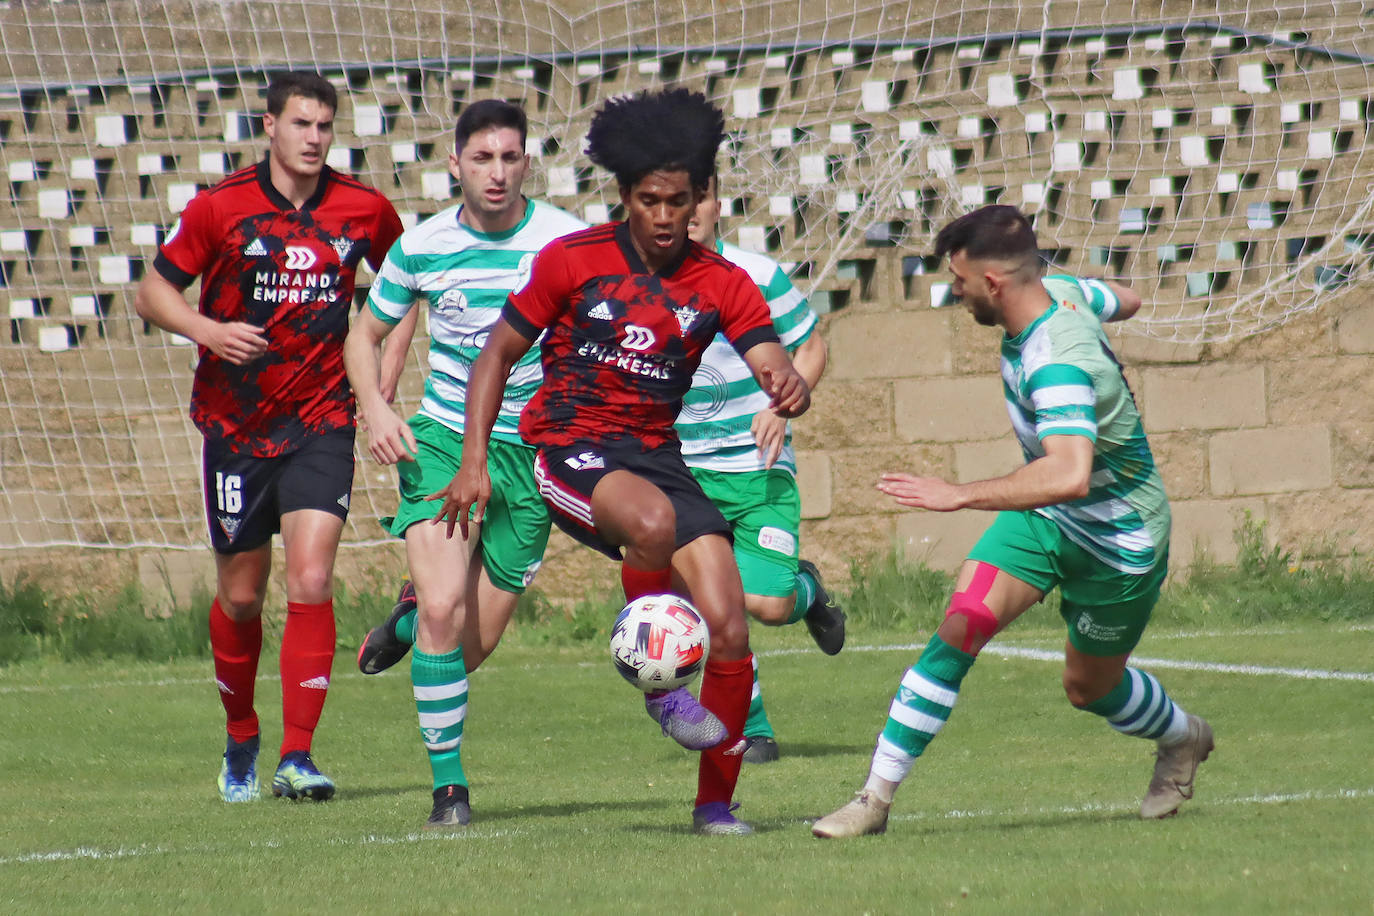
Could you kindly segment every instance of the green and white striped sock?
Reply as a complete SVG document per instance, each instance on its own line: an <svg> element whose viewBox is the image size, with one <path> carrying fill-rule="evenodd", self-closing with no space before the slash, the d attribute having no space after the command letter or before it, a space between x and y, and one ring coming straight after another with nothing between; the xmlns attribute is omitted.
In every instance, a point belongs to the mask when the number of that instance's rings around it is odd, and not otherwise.
<svg viewBox="0 0 1374 916"><path fill-rule="evenodd" d="M417 648L412 652L411 673L420 731L432 767L435 789L447 785L468 785L461 763L461 745L468 693L468 683L461 647L443 655L430 655Z"/></svg>
<svg viewBox="0 0 1374 916"><path fill-rule="evenodd" d="M1080 708L1106 719L1110 727L1126 735L1155 740L1167 745L1183 739L1187 733L1187 717L1183 710L1170 699L1157 679L1148 673L1127 666L1119 684L1105 696Z"/></svg>
<svg viewBox="0 0 1374 916"><path fill-rule="evenodd" d="M894 784L900 783L908 774L915 760L944 725L952 710L963 678L975 660L974 656L948 645L934 633L918 661L905 675L889 709L889 716L877 743L870 775Z"/></svg>

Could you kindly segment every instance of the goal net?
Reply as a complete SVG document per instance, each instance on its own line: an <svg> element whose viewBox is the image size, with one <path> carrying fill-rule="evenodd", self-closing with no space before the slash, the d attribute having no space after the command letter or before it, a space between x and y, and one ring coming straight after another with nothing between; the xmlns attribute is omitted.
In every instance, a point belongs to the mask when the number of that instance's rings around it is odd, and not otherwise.
<svg viewBox="0 0 1374 916"><path fill-rule="evenodd" d="M466 102L493 95L523 102L531 118L532 192L593 222L615 216L616 190L580 153L591 113L607 96L671 84L700 89L725 108L730 135L720 158L724 237L782 261L821 313L856 307L925 308L943 305L949 290L930 254L932 234L952 215L990 202L1017 204L1033 216L1049 261L1072 273L1119 277L1141 291L1151 306L1126 332L1194 346L1257 334L1313 309L1371 273L1374 175L1367 147L1374 90L1374 23L1360 2L1307 0L1251 10L1248 3L996 3L958 10L928 1L831 3L542 2L441 4L424 0L224 0L92 2L0 1L0 151L12 205L0 213L0 300L9 322L0 344L0 550L47 547L198 548L205 543L198 476L200 439L185 417L195 347L142 323L132 311L133 291L179 212L196 192L261 155L263 92L273 70L317 67L342 89L330 163L382 189L410 223L446 205L457 191L446 170L453 120ZM394 472L360 461L346 543L362 547L384 539L374 520L394 507ZM424 359L417 354L401 396L413 408Z"/></svg>

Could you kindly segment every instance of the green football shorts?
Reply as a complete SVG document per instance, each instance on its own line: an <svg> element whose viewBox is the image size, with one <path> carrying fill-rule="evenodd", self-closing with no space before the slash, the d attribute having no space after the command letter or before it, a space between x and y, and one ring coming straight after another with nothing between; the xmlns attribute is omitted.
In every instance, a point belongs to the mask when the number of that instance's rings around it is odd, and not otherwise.
<svg viewBox="0 0 1374 916"><path fill-rule="evenodd" d="M1002 511L969 553L969 559L987 563L1047 593L1057 586L1061 589L1061 613L1068 627L1069 642L1078 650L1091 656L1113 656L1128 653L1136 646L1149 620L1167 570L1167 549L1157 565L1144 574L1128 574L1110 567L1064 536L1058 524L1034 511Z"/></svg>
<svg viewBox="0 0 1374 916"><path fill-rule="evenodd" d="M692 468L691 472L730 525L734 536L734 552L746 595L789 596L796 590L800 517L799 489L793 474L777 469L734 473Z"/></svg>
<svg viewBox="0 0 1374 916"><path fill-rule="evenodd" d="M533 479L534 449L492 438L488 451L488 471L493 489L480 530L483 563L494 585L517 595L530 585L542 561L550 531L550 517ZM463 435L428 417L416 414L409 422L419 446L415 461L398 462L400 502L396 516L380 520L392 535L403 538L412 525L431 520L439 510L440 502L423 499L448 485L460 467Z"/></svg>

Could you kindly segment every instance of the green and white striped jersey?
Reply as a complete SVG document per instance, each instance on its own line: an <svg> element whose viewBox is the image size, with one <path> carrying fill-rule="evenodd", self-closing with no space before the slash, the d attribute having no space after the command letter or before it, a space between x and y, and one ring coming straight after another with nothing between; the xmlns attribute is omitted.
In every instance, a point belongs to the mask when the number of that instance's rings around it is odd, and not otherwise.
<svg viewBox="0 0 1374 916"><path fill-rule="evenodd" d="M1170 511L1162 482L1151 453L1134 399L1100 324L1116 313L1120 303L1105 283L1056 274L1042 281L1053 301L1051 308L1015 338L1003 338L1001 367L1005 397L1013 428L1028 462L1046 454L1041 440L1054 435L1083 435L1095 443L1090 492L1081 500L1034 510L1055 522L1067 538L1113 568L1131 574L1147 572L1165 557L1170 531Z"/></svg>
<svg viewBox="0 0 1374 916"><path fill-rule="evenodd" d="M486 234L460 223L461 204L449 207L403 233L389 251L367 298L368 307L377 318L393 326L400 321L421 297L428 302L429 371L419 412L461 433L464 427L466 391L471 367L499 316L509 294L527 283L535 254L551 240L586 227L586 223L542 201L528 200L523 221L505 233ZM518 433L519 414L542 381L539 348L535 345L512 369L492 436L507 442L522 443Z"/></svg>
<svg viewBox="0 0 1374 916"><path fill-rule="evenodd" d="M691 467L734 473L764 470L764 457L755 444L750 430L754 414L768 407L770 398L759 388L748 366L723 336L718 334L707 348L686 395L676 425L685 462ZM717 240L716 252L747 271L768 304L774 328L783 346L792 353L813 333L818 318L775 260ZM787 425L786 444L773 467L795 474L795 455L791 446L791 426Z"/></svg>

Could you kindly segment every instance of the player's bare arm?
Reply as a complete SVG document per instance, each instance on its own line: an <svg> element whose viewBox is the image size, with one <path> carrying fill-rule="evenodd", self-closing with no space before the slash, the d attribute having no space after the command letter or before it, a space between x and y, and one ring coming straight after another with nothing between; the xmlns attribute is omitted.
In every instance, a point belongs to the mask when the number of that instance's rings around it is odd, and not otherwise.
<svg viewBox="0 0 1374 916"><path fill-rule="evenodd" d="M393 404L418 323L419 308L412 308L399 323L392 328L383 345L380 369L380 383L382 394L388 403Z"/></svg>
<svg viewBox="0 0 1374 916"><path fill-rule="evenodd" d="M764 457L765 467L771 468L785 447L787 420L770 409L757 412L751 423L751 433L755 443ZM791 354L792 365L805 381L810 391L814 391L824 372L828 357L827 347L818 333L813 333Z"/></svg>
<svg viewBox="0 0 1374 916"><path fill-rule="evenodd" d="M1111 320L1114 322L1127 320L1135 315L1143 304L1143 299L1139 294L1129 287L1112 280L1102 279L1101 282L1108 286L1119 302L1118 308Z"/></svg>
<svg viewBox="0 0 1374 916"><path fill-rule="evenodd" d="M268 343L262 327L242 322L220 322L201 313L188 303L183 292L156 271L150 271L141 282L135 295L135 309L141 318L165 330L188 338L212 351L218 357L236 365L243 365L261 356L267 351Z"/></svg>
<svg viewBox="0 0 1374 916"><path fill-rule="evenodd" d="M810 407L810 389L806 380L794 367L784 348L774 340L755 345L742 355L760 387L771 399L770 409L780 416L786 418L794 418L805 412Z"/></svg>
<svg viewBox="0 0 1374 916"><path fill-rule="evenodd" d="M471 508L473 521L480 523L491 494L491 484L487 469L487 450L490 436L499 412L506 383L514 366L533 344L533 340L523 336L502 318L492 328L482 351L474 362L469 377L462 456L460 470L446 487L425 498L443 501L432 523L447 522L447 536L452 537L456 524L464 537L468 538L468 515Z"/></svg>
<svg viewBox="0 0 1374 916"><path fill-rule="evenodd" d="M345 341L343 359L349 382L354 391L369 441L368 450L373 460L382 465L391 465L403 460L414 460L417 444L410 427L391 407L380 377L378 349L393 331L392 327L365 308L354 320ZM416 310L412 309L409 315L414 315Z"/></svg>
<svg viewBox="0 0 1374 916"><path fill-rule="evenodd" d="M1084 436L1058 435L1043 439L1046 454L1002 477L962 484L952 483L936 477L922 477L900 472L888 472L880 476L877 488L902 506L944 512L966 509L999 510L1027 510L1074 501L1088 494L1094 451L1093 442Z"/></svg>

